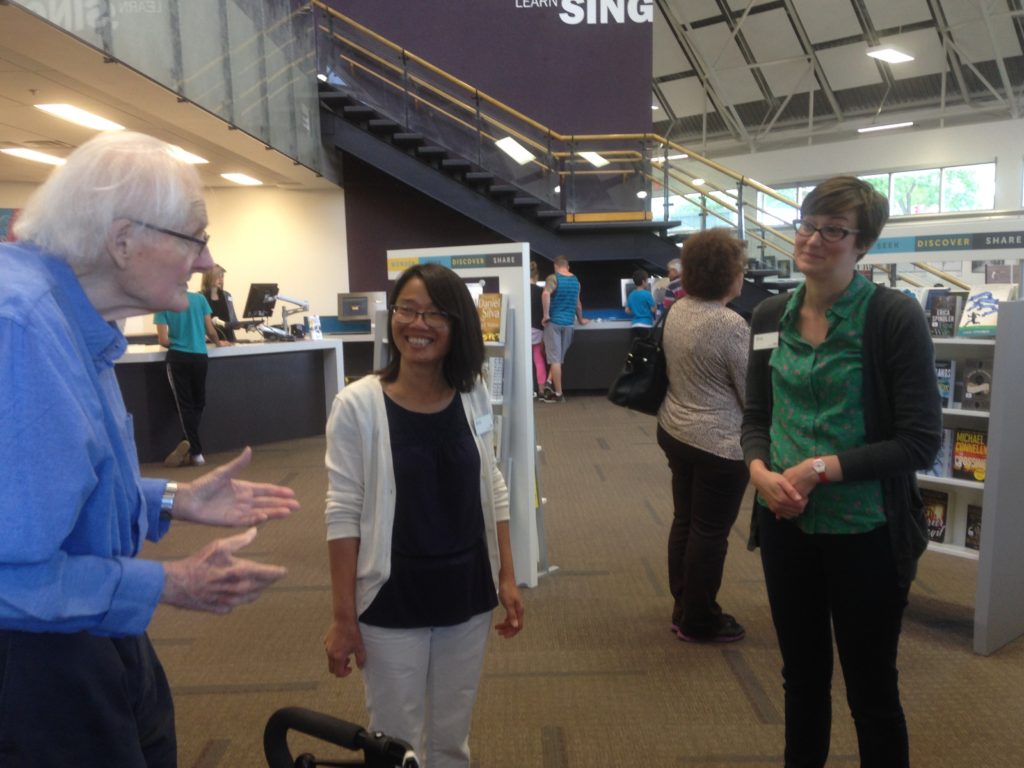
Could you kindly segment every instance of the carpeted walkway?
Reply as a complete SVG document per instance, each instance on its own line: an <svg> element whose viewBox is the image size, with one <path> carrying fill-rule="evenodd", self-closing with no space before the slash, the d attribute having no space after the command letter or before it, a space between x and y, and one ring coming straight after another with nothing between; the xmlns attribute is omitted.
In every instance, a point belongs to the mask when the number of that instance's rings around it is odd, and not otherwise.
<svg viewBox="0 0 1024 768"><path fill-rule="evenodd" d="M474 764L487 768L618 766L676 766L716 768L781 766L783 724L780 667L757 554L744 549L749 504L745 503L731 542L720 603L748 629L745 641L715 648L681 643L668 632L670 610L665 571L665 544L671 513L668 469L654 438L655 419L616 408L599 396L579 396L560 404L538 404L535 410L550 560L557 568L526 594L525 632L509 642L493 636L470 737ZM160 608L150 631L175 691L182 768L249 768L263 765L261 741L265 720L278 706L301 705L365 724L361 682L356 676L343 681L328 676L320 642L329 618L329 586L322 515L326 481L321 437L258 447L249 476L294 486L304 506L290 520L266 526L248 552L251 558L288 565L290 576L256 603L223 618ZM929 553L923 559L905 621L901 657L903 696L909 722L913 765L931 768L1019 768L1024 762L1024 642L1018 641L985 659L970 651L976 562ZM837 666L831 766L857 766L856 743ZM146 548L145 557L172 558L186 555L217 534L209 529L179 524L159 546ZM311 750L319 757L350 757L317 741L295 738L292 752ZM187 478L198 470L145 466L146 474Z"/></svg>

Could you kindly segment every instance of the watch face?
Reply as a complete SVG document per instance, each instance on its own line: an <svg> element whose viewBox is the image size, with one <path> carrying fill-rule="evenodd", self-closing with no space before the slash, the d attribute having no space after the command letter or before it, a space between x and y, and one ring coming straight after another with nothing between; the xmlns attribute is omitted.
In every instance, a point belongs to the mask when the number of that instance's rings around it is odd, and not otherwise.
<svg viewBox="0 0 1024 768"><path fill-rule="evenodd" d="M820 474L825 472L826 468L825 462L821 459L817 459L812 462L812 467L815 472Z"/></svg>

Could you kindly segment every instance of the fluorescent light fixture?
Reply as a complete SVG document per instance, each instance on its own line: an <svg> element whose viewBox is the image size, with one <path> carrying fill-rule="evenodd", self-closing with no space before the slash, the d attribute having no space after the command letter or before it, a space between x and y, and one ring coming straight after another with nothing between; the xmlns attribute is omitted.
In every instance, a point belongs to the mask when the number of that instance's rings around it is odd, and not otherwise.
<svg viewBox="0 0 1024 768"><path fill-rule="evenodd" d="M6 148L0 150L2 153L23 159L57 166L62 165L67 161L63 158L26 148Z"/></svg>
<svg viewBox="0 0 1024 768"><path fill-rule="evenodd" d="M536 159L533 154L512 137L508 136L494 142L498 147L507 154L521 166Z"/></svg>
<svg viewBox="0 0 1024 768"><path fill-rule="evenodd" d="M262 185L263 182L259 180L242 173L222 173L220 177L237 184L247 186L255 186Z"/></svg>
<svg viewBox="0 0 1024 768"><path fill-rule="evenodd" d="M611 162L606 159L596 152L587 151L577 153L595 167L599 168L607 165Z"/></svg>
<svg viewBox="0 0 1024 768"><path fill-rule="evenodd" d="M655 104L652 104L651 107L652 111L660 109L659 105Z"/></svg>
<svg viewBox="0 0 1024 768"><path fill-rule="evenodd" d="M904 63L914 60L914 57L900 50L890 46L876 46L878 47L869 48L867 52L867 56L892 64Z"/></svg>
<svg viewBox="0 0 1024 768"><path fill-rule="evenodd" d="M322 73L318 73L316 77L319 81L323 82L327 82L328 81L328 77L326 74Z"/></svg>
<svg viewBox="0 0 1024 768"><path fill-rule="evenodd" d="M189 164L197 165L200 164L206 164L210 161L202 157L189 152L180 147L175 145L171 145L170 154L177 159Z"/></svg>
<svg viewBox="0 0 1024 768"><path fill-rule="evenodd" d="M692 179L692 185L696 186L700 186L704 185L707 181L703 178L698 178L700 177Z"/></svg>
<svg viewBox="0 0 1024 768"><path fill-rule="evenodd" d="M906 122L903 122L858 128L858 133L864 133L908 127L913 126L915 122L910 121Z"/></svg>
<svg viewBox="0 0 1024 768"><path fill-rule="evenodd" d="M124 126L69 104L36 104L35 107L56 117L84 127L100 131L110 131L125 130Z"/></svg>
<svg viewBox="0 0 1024 768"><path fill-rule="evenodd" d="M559 194L561 191L561 185L556 185L554 188L554 193Z"/></svg>
<svg viewBox="0 0 1024 768"><path fill-rule="evenodd" d="M636 196L640 199L646 199L648 196L648 192L645 190L641 190L636 193Z"/></svg>
<svg viewBox="0 0 1024 768"><path fill-rule="evenodd" d="M660 164L666 160L670 161L675 160L681 160L689 158L688 154L673 154L666 157L652 157L651 162L653 163Z"/></svg>

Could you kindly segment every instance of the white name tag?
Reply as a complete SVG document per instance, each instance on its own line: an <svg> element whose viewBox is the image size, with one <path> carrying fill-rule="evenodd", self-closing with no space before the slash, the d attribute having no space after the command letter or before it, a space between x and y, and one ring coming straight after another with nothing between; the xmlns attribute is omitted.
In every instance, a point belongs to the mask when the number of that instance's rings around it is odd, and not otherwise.
<svg viewBox="0 0 1024 768"><path fill-rule="evenodd" d="M775 332L756 334L753 339L753 350L755 351L778 348L779 344L779 334L776 330Z"/></svg>
<svg viewBox="0 0 1024 768"><path fill-rule="evenodd" d="M475 427L477 435L481 436L493 430L493 419L491 414L484 414L475 418Z"/></svg>

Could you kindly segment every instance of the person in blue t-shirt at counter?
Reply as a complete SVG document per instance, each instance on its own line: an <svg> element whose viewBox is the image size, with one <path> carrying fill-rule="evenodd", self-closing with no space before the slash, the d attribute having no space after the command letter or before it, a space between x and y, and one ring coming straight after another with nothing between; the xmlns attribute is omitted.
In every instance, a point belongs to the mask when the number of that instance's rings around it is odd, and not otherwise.
<svg viewBox="0 0 1024 768"><path fill-rule="evenodd" d="M655 302L652 294L648 287L649 274L642 269L636 269L632 276L635 288L628 295L625 308L626 313L631 316L631 334L633 338L645 335L653 325L654 321Z"/></svg>
<svg viewBox="0 0 1024 768"><path fill-rule="evenodd" d="M166 357L166 370L182 428L183 438L165 460L165 465L171 467L205 464L198 428L205 405L206 390L205 386L208 366L207 341L218 346L229 346L230 342L220 339L212 322L210 304L201 293L187 292L188 308L182 312L162 311L153 316L160 345L169 348Z"/></svg>

